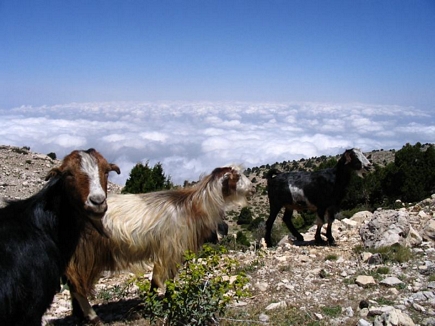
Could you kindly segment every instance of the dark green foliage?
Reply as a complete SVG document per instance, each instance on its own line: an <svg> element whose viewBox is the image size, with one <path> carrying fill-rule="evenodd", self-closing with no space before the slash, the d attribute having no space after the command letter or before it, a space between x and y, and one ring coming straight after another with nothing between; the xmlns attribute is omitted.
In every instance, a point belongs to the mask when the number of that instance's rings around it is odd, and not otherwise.
<svg viewBox="0 0 435 326"><path fill-rule="evenodd" d="M334 306L329 306L321 307L322 312L327 316L332 317L330 318L334 318L339 317L342 312L341 307L338 305Z"/></svg>
<svg viewBox="0 0 435 326"><path fill-rule="evenodd" d="M147 279L136 282L141 292L141 297L144 301L144 308L143 313L150 318L151 324L177 325L209 325L216 324L220 317L225 314L228 305L233 299L237 301L248 294L243 288L249 280L243 272L235 273L238 263L233 259L223 256L226 252L223 247L219 252L205 246L200 261L194 253L186 253L184 263L177 279L166 281L166 293L164 298L158 298L157 292L149 291L150 281ZM229 281L231 275L235 277L233 281Z"/></svg>
<svg viewBox="0 0 435 326"><path fill-rule="evenodd" d="M236 242L241 245L248 247L250 246L249 240L248 240L246 236L242 231L238 231L236 235Z"/></svg>
<svg viewBox="0 0 435 326"><path fill-rule="evenodd" d="M264 222L263 218L259 217L258 217L254 219L253 219L249 225L248 228L248 230L252 231L258 228L260 224L260 223Z"/></svg>
<svg viewBox="0 0 435 326"><path fill-rule="evenodd" d="M322 170L325 169L332 168L337 164L337 160L336 158L332 158L328 160L326 160L322 159L322 161L318 166L314 168L314 171Z"/></svg>
<svg viewBox="0 0 435 326"><path fill-rule="evenodd" d="M129 179L127 181L122 193L144 193L161 190L170 189L172 185L170 178L165 176L161 163L158 163L151 168L147 163L144 165L139 163L131 170Z"/></svg>
<svg viewBox="0 0 435 326"><path fill-rule="evenodd" d="M299 218L298 221L300 224L300 229L298 229L302 232L304 232L306 231L313 225L317 218L317 214L314 212L306 211L302 211L304 212L300 212L300 217L301 215L302 219ZM295 220L295 217L292 219Z"/></svg>
<svg viewBox="0 0 435 326"><path fill-rule="evenodd" d="M340 205L341 209L351 209L355 207L360 206L367 204L368 200L368 192L366 184L362 178L358 177L356 173L353 173L350 180L349 184L346 190L345 196L342 201Z"/></svg>
<svg viewBox="0 0 435 326"><path fill-rule="evenodd" d="M300 229L305 225L305 221L302 215L300 214L294 214L292 218L293 226L294 224L295 228L299 230Z"/></svg>
<svg viewBox="0 0 435 326"><path fill-rule="evenodd" d="M414 146L407 144L395 154L394 166L389 167L384 180L384 186L389 197L394 197L406 202L414 202L423 199L432 194L435 188L435 150L433 146L429 146L425 151L420 143L416 143Z"/></svg>
<svg viewBox="0 0 435 326"><path fill-rule="evenodd" d="M238 218L237 223L239 225L248 225L252 222L253 218L252 217L252 213L249 207L243 207Z"/></svg>
<svg viewBox="0 0 435 326"><path fill-rule="evenodd" d="M51 153L47 154L47 156L54 160L56 160L57 157L55 153L53 152L49 152Z"/></svg>
<svg viewBox="0 0 435 326"><path fill-rule="evenodd" d="M12 148L12 151L17 153L20 154L28 154L29 150L30 152L30 147L25 146L21 148L15 147Z"/></svg>

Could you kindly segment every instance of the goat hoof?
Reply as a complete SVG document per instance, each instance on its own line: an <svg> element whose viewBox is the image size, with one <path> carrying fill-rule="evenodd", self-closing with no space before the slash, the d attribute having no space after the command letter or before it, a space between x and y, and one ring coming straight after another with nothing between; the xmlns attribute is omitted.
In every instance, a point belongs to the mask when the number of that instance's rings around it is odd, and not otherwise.
<svg viewBox="0 0 435 326"><path fill-rule="evenodd" d="M101 319L97 316L98 317L95 317L89 321L91 323L89 324L96 325L103 325L103 323Z"/></svg>
<svg viewBox="0 0 435 326"><path fill-rule="evenodd" d="M329 243L321 238L316 238L315 240L315 244L318 245L324 246L328 244Z"/></svg>
<svg viewBox="0 0 435 326"><path fill-rule="evenodd" d="M335 246L336 245L335 240L334 238L330 238L329 240L328 238L328 244L331 246Z"/></svg>

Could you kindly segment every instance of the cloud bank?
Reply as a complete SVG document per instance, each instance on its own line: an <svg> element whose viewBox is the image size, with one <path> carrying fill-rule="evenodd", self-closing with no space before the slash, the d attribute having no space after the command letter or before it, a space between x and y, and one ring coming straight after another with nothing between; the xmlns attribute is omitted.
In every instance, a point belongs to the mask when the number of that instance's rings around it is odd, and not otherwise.
<svg viewBox="0 0 435 326"><path fill-rule="evenodd" d="M196 180L203 174L209 173L213 168L230 163L240 163L247 167L317 156L339 154L347 148L358 147L365 151L376 149L399 149L406 143L435 143L435 123L434 114L413 109L409 107L359 104L285 103L216 103L201 102L191 103L172 102L158 103L134 102L112 102L108 103L75 103L63 105L33 107L26 106L0 111L0 144L30 147L34 151L44 153L55 152L60 159L74 149L96 148L110 161L118 164L123 172L120 176L111 176L111 181L123 185L128 177L131 169L138 162L154 164L161 162L165 172L175 184L183 184L184 180Z"/></svg>

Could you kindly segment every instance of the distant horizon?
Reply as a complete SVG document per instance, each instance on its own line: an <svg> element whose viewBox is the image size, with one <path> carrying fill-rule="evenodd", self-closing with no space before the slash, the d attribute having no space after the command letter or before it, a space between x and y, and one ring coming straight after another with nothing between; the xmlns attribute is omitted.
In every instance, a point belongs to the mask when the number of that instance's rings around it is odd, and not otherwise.
<svg viewBox="0 0 435 326"><path fill-rule="evenodd" d="M362 104L301 103L207 102L114 102L94 103L88 102L39 107L25 106L8 110L0 110L0 143L15 146L29 146L33 151L44 153L54 152L61 158L74 149L96 147L107 159L121 166L121 175L111 175L111 181L123 185L128 177L131 169L137 163L162 164L164 170L175 184L182 184L186 180L197 180L201 175L209 173L216 167L234 163L249 167L297 159L341 154L345 149L356 147L364 151L380 149L399 149L407 143L435 143L435 112L428 112L395 105L386 106Z"/></svg>

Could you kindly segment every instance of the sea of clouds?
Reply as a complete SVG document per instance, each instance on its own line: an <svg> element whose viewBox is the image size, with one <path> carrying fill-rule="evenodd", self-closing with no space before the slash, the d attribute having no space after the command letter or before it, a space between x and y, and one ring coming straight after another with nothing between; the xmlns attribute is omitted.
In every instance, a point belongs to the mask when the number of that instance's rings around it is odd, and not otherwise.
<svg viewBox="0 0 435 326"><path fill-rule="evenodd" d="M377 149L399 149L406 143L435 143L435 124L434 113L420 111L413 108L387 105L302 103L219 103L197 102L193 103L173 102L113 102L109 103L76 103L38 107L24 106L0 111L0 145L29 146L33 152L46 153L54 152L60 159L74 149L96 148L110 161L118 164L122 171L121 175L111 175L111 181L124 186L131 169L137 162L148 163L152 166L158 162L162 163L165 172L175 184L182 184L186 180L193 181L217 167L230 163L239 163L247 167L325 155L338 155L348 148L357 147L365 151Z"/></svg>

